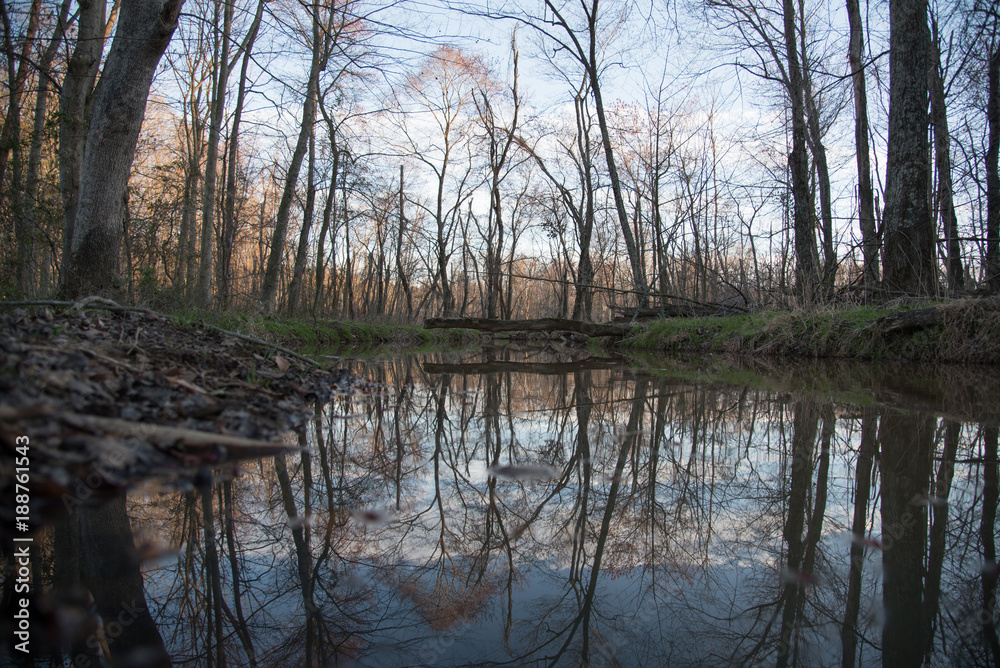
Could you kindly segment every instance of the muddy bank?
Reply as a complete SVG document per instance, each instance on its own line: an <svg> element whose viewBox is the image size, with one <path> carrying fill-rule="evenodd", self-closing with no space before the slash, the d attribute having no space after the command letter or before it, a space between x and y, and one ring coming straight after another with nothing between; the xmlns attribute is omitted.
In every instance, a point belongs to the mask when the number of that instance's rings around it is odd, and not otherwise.
<svg viewBox="0 0 1000 668"><path fill-rule="evenodd" d="M81 503L112 496L146 481L177 489L205 483L217 476L234 474L240 460L298 447L290 433L312 416L317 401L324 402L336 393L354 391L364 382L341 370L322 370L301 357L215 330L178 325L152 312L56 309L0 310L0 449L0 494L13 499L17 448L28 437L32 531ZM6 503L0 511L0 523L4 537L14 530L14 508Z"/></svg>

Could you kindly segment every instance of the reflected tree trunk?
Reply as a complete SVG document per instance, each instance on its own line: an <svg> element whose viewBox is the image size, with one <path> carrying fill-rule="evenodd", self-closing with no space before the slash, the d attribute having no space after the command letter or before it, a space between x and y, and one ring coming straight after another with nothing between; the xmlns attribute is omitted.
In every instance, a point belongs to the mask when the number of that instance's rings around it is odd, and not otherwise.
<svg viewBox="0 0 1000 668"><path fill-rule="evenodd" d="M236 617L235 630L246 653L248 667L255 668L257 664L253 640L250 636L243 608L242 597L242 583L243 579L236 542L236 528L235 524L232 480L226 480L223 485L223 506L225 535L232 580L234 609Z"/></svg>
<svg viewBox="0 0 1000 668"><path fill-rule="evenodd" d="M213 646L209 646L206 653L207 665L222 667L226 665L226 659L223 629L223 597L215 524L212 489L212 485L204 485L201 490L200 497L201 501L206 573L211 587L211 603L212 617L209 626L214 629L214 645L215 655L213 659L212 652Z"/></svg>
<svg viewBox="0 0 1000 668"><path fill-rule="evenodd" d="M883 414L879 425L881 488L881 510L883 534L883 599L885 618L882 634L883 665L902 666L922 666L930 626L925 607L924 567L927 548L928 513L926 499L929 486L936 420L930 415L888 411Z"/></svg>
<svg viewBox="0 0 1000 668"><path fill-rule="evenodd" d="M126 498L119 496L99 507L81 506L78 510L83 579L90 589L104 624L104 636L111 653L112 665L135 665L141 656L142 665L151 667L170 666L171 662L159 632L147 606L139 560L126 510Z"/></svg>
<svg viewBox="0 0 1000 668"><path fill-rule="evenodd" d="M856 466L855 475L856 484L853 517L851 529L852 537L850 556L850 569L847 599L843 624L841 632L842 650L842 668L853 668L857 658L857 644L859 633L857 626L860 608L862 580L865 557L865 547L861 539L867 534L868 512L871 489L874 458L878 450L877 433L877 415L874 409L865 408L861 420L861 439Z"/></svg>
<svg viewBox="0 0 1000 668"><path fill-rule="evenodd" d="M933 636L939 611L939 605L942 574L945 558L949 507L948 503L961 430L961 423L951 420L944 420L945 432L944 450L934 483L932 495L928 503L932 516L930 531L926 581L926 615L932 630L927 639L926 660L930 661L933 650Z"/></svg>
<svg viewBox="0 0 1000 668"><path fill-rule="evenodd" d="M815 405L808 401L800 401L794 405L791 462L791 474L788 495L788 509L783 535L787 548L785 583L781 598L782 612L780 639L776 661L778 668L788 665L793 652L793 639L798 621L798 608L797 601L800 587L805 587L805 580L812 574L803 572L806 544L803 540L808 497L813 465L813 450L816 444L819 416Z"/></svg>
<svg viewBox="0 0 1000 668"><path fill-rule="evenodd" d="M648 391L648 378L640 377L636 383L630 414L621 443L603 515L586 590L582 603L580 612L575 618L568 630L567 637L555 656L555 662L567 651L577 631L581 629L581 638L582 646L580 659L581 665L590 665L591 620L598 581L601 574L601 566L621 485L624 477L623 473L631 452L637 444ZM586 514L586 507L580 509Z"/></svg>
<svg viewBox="0 0 1000 668"><path fill-rule="evenodd" d="M995 426L984 427L983 484L983 511L980 530L984 562L982 578L983 607L981 616L983 638L990 650L994 665L1000 667L1000 643L995 625L993 621L996 613L998 575L996 545L996 522L998 502L1000 498L1000 479L998 479L998 434L1000 430Z"/></svg>

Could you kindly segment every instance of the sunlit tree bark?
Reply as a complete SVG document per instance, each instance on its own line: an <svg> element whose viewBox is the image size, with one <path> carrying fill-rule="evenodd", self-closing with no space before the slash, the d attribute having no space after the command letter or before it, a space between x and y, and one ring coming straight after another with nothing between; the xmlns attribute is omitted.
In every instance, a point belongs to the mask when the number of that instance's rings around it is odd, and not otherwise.
<svg viewBox="0 0 1000 668"><path fill-rule="evenodd" d="M60 181L64 211L62 263L60 267L60 282L65 281L65 268L71 254L77 212L79 205L81 173L93 104L89 102L97 78L104 46L107 26L105 19L106 2L102 0L84 0L80 6L77 22L77 34L73 52L68 62L60 93L59 153Z"/></svg>
<svg viewBox="0 0 1000 668"><path fill-rule="evenodd" d="M71 298L89 294L119 294L121 290L119 255L121 244L124 196L150 87L158 63L176 27L183 0L136 0L123 5L117 33L104 68L90 123L80 183L80 202L74 226L69 256L64 259L65 272L60 292Z"/></svg>

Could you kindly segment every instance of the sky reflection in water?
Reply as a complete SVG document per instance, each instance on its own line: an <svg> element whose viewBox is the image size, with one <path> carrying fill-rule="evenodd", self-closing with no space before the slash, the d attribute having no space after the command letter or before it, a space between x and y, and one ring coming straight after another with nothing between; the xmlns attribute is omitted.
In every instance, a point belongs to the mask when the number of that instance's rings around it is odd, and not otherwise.
<svg viewBox="0 0 1000 668"><path fill-rule="evenodd" d="M932 409L935 400L856 388L857 394L877 397L860 406L836 395L699 383L604 361L560 367L510 353L502 362L408 358L357 364L384 391L342 398L319 410L297 453L246 464L239 476L210 490L170 496L130 496L127 507L133 530L178 553L143 565L145 597L161 638L176 663L217 661L220 643L229 664L386 666L497 665L923 665L994 665L996 580L997 426L942 407L939 411L905 409L915 403Z"/></svg>

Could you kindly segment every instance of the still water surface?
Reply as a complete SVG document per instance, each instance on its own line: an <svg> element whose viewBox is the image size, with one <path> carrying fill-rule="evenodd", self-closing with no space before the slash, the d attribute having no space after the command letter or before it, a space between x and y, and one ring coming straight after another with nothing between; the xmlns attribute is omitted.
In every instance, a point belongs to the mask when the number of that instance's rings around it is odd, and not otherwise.
<svg viewBox="0 0 1000 668"><path fill-rule="evenodd" d="M142 592L154 625L128 621L118 643L158 634L176 665L512 666L999 665L996 621L997 393L983 370L805 366L778 370L744 369L729 376L757 379L750 385L698 381L699 363L678 372L595 359L566 363L533 352L505 352L344 362L373 382L366 393L344 395L322 408L298 439L302 451L245 464L214 485L184 493L132 492L124 506L137 543L162 554L142 565Z"/></svg>

